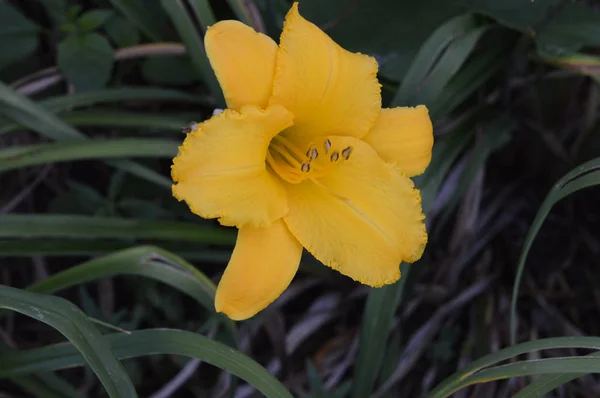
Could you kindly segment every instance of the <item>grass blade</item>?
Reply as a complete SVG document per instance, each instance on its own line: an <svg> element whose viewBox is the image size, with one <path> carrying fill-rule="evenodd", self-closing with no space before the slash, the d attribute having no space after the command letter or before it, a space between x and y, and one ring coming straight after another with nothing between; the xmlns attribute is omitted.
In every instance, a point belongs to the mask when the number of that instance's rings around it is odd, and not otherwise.
<svg viewBox="0 0 600 398"><path fill-rule="evenodd" d="M517 328L516 307L520 285L527 256L536 237L545 219L554 205L559 201L569 195L584 188L600 185L600 157L583 164L572 170L560 179L549 192L538 211L526 236L523 248L518 262L516 275L513 285L510 313L510 321L511 343L515 345Z"/></svg>
<svg viewBox="0 0 600 398"><path fill-rule="evenodd" d="M214 106L213 98L202 96L189 94L176 90L158 88L138 87L121 87L101 90L78 93L62 96L53 97L39 101L39 105L52 112L58 112L73 108L82 107L103 103L108 103L126 101L150 101L175 102L206 105L207 106Z"/></svg>
<svg viewBox="0 0 600 398"><path fill-rule="evenodd" d="M514 398L542 398L546 396L546 394L562 385L585 375L589 373L574 374L570 373L550 374L544 376L525 387L512 397ZM588 354L588 356L600 358L600 353L595 351L594 353Z"/></svg>
<svg viewBox="0 0 600 398"><path fill-rule="evenodd" d="M134 0L110 0L110 2L113 6L124 14L131 22L134 25L142 32L154 41L158 42L166 38L162 31L162 27L158 24L153 17L143 5L141 2Z"/></svg>
<svg viewBox="0 0 600 398"><path fill-rule="evenodd" d="M457 390L457 386L461 383L485 368L519 355L531 352L550 349L567 348L600 349L600 337L581 337L567 337L549 338L531 341L511 346L489 354L471 363L460 371L454 374L441 383L432 391L428 395L429 398L439 398L449 396L452 392ZM546 373L560 373L556 371Z"/></svg>
<svg viewBox="0 0 600 398"><path fill-rule="evenodd" d="M17 240L0 240L0 256L7 257L25 257L29 258L34 255L47 256L59 256L63 257L74 256L78 257L103 255L120 250L124 250L131 247L131 243L123 241L80 240L68 239L60 239L34 238L35 239ZM206 248L204 251L195 244L184 248L176 242L169 244L169 242L161 242L161 247L176 252L185 259L203 262L209 262L226 264L231 256L231 252L226 250L217 250L214 248Z"/></svg>
<svg viewBox="0 0 600 398"><path fill-rule="evenodd" d="M424 80L420 84L417 92L412 95L411 104L427 104L434 103L453 76L457 73L470 54L481 37L487 31L488 27L484 26L469 31L452 41L437 63L432 67L431 71Z"/></svg>
<svg viewBox="0 0 600 398"><path fill-rule="evenodd" d="M587 356L572 357L532 360L520 361L483 370L477 374L461 381L447 396L467 386L480 383L516 377L551 374L561 372L567 374L573 374L578 375L582 373L600 373L600 358L596 358Z"/></svg>
<svg viewBox="0 0 600 398"><path fill-rule="evenodd" d="M452 18L434 31L421 47L417 55L406 73L398 90L392 102L392 106L414 105L413 101L420 89L421 85L425 80L437 61L452 42L452 41L475 28L475 21L473 17L469 15L465 15Z"/></svg>
<svg viewBox="0 0 600 398"><path fill-rule="evenodd" d="M49 163L89 159L111 159L123 157L174 157L177 153L178 143L170 140L148 139L132 139L90 140L75 142L63 142L12 147L0 151L0 172Z"/></svg>
<svg viewBox="0 0 600 398"><path fill-rule="evenodd" d="M197 358L229 372L245 380L265 396L269 398L291 398L292 396L278 380L259 364L244 354L225 345L195 333L179 330L156 329L152 330L135 331L128 335L124 334L112 334L104 336L117 356L121 359L160 354L177 355ZM37 349L13 353L0 358L0 377L10 377L14 375L36 372L54 370L85 365L84 361L71 344L58 344Z"/></svg>
<svg viewBox="0 0 600 398"><path fill-rule="evenodd" d="M242 0L227 0L228 3L235 15L240 21L249 26L252 26L255 30L260 31L254 22L251 12L248 8L249 7L248 3L247 3Z"/></svg>
<svg viewBox="0 0 600 398"><path fill-rule="evenodd" d="M193 298L207 310L213 313L215 312L213 301L216 291L216 287L212 281L186 261L174 254L154 246L139 246L85 262L53 275L46 279L27 288L28 291L50 294L63 289L98 279L120 275L139 275L159 281L172 287ZM225 323L228 330L235 341L236 334L234 323L225 316L221 316L221 321Z"/></svg>
<svg viewBox="0 0 600 398"><path fill-rule="evenodd" d="M190 0L190 5L202 27L205 31L209 26L216 24L217 20L211 8L209 0Z"/></svg>
<svg viewBox="0 0 600 398"><path fill-rule="evenodd" d="M184 6L181 0L162 0L163 8L166 10L186 47L187 53L198 72L211 93L216 100L217 104L220 108L225 108L225 101L216 77L211 67L203 45L202 40Z"/></svg>
<svg viewBox="0 0 600 398"><path fill-rule="evenodd" d="M120 363L115 357L107 341L89 321L83 312L73 304L61 298L32 293L0 285L0 308L16 311L45 323L56 329L72 343L72 348L80 353L83 362L88 364L100 380L110 397L138 397L129 377Z"/></svg>
<svg viewBox="0 0 600 398"><path fill-rule="evenodd" d="M0 107L0 111L4 116L41 134L48 138L58 141L66 140L79 141L87 140L86 136L63 121L51 113L37 105L29 99L17 93L0 81L0 104L5 105ZM106 162L111 166L119 168L139 177L147 180L169 189L172 184L171 180L148 168L128 160L114 160Z"/></svg>
<svg viewBox="0 0 600 398"><path fill-rule="evenodd" d="M170 240L180 242L198 242L210 244L232 245L235 241L235 234L232 230L224 228L211 228L192 223L176 222L162 222L120 218L46 214L1 214L0 219L0 238L65 238L84 239L88 238L101 239L124 239L128 240L141 239Z"/></svg>

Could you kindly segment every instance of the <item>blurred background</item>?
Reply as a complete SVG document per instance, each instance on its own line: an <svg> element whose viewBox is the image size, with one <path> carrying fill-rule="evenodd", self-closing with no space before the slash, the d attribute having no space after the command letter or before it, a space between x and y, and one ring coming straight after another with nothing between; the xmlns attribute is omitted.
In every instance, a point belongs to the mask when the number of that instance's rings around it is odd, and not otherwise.
<svg viewBox="0 0 600 398"><path fill-rule="evenodd" d="M427 105L434 123L435 144L432 164L415 182L422 192L430 239L422 260L410 266L403 263L401 281L381 289L370 289L324 267L306 253L291 287L270 307L252 319L235 324L213 312L214 289L232 252L236 231L199 218L171 196L169 168L187 124L205 120L225 104L202 47L204 29L222 19L239 19L278 41L289 0L0 0L0 285L0 397L87 397L132 396L167 397L283 397L285 390L298 397L510 397L600 397L600 378L585 373L600 372L600 361L586 355L600 346L600 299L599 281L600 233L600 171L600 2L572 0L300 0L300 12L345 48L375 56L379 62L384 106ZM514 344L534 344L481 364L495 367L459 391L438 389L442 381L480 358ZM568 336L578 340L540 340ZM246 354L232 354L227 345ZM123 359L124 373L115 358Z"/></svg>

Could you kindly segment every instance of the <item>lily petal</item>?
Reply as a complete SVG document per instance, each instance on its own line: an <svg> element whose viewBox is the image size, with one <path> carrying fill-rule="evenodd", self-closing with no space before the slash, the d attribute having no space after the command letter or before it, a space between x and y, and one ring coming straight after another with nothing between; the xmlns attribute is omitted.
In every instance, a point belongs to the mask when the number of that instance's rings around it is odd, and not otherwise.
<svg viewBox="0 0 600 398"><path fill-rule="evenodd" d="M215 301L216 312L222 312L234 320L243 320L251 317L271 303L287 288L297 271L302 251L302 245L292 236L283 220L278 220L268 228L243 227L239 229L236 245L230 261L218 286Z"/></svg>
<svg viewBox="0 0 600 398"><path fill-rule="evenodd" d="M363 139L373 147L385 161L392 163L404 174L409 177L419 175L423 173L431 161L433 142L433 127L426 106L420 105L416 107L400 107L389 109L382 109L380 114L371 130Z"/></svg>
<svg viewBox="0 0 600 398"><path fill-rule="evenodd" d="M171 171L173 181L177 183L172 189L175 197L179 200L185 200L193 212L204 218L220 218L221 224L240 226L249 224L256 226L268 226L288 211L286 193L276 177L268 172L265 165L266 154L270 140L282 130L292 125L293 116L282 106L273 106L264 111L254 106L244 106L239 113L229 109L201 124L186 137L173 163Z"/></svg>
<svg viewBox="0 0 600 398"><path fill-rule="evenodd" d="M266 107L272 91L277 49L277 44L269 37L240 22L232 20L227 20L216 23L207 30L204 41L207 54L224 94L228 107L239 111L243 105L256 105L262 108Z"/></svg>
<svg viewBox="0 0 600 398"><path fill-rule="evenodd" d="M415 189L411 180L397 172L390 164L385 163L369 145L352 137L330 136L331 149L330 153L336 164L330 173L314 181L308 180L298 184L286 184L290 212L284 218L291 232L309 252L326 265L358 281L371 286L380 286L395 282L400 276L399 266L402 261L413 262L420 258L427 240L419 192ZM339 148L349 148L349 156L335 156Z"/></svg>
<svg viewBox="0 0 600 398"><path fill-rule="evenodd" d="M291 132L305 136L328 135L347 135L362 138L372 126L381 108L380 86L376 77L378 66L374 58L362 54L352 53L343 49L318 27L304 19L298 12L298 4L294 3L286 17L278 51L273 94L270 103L283 105L295 115L295 122Z"/></svg>

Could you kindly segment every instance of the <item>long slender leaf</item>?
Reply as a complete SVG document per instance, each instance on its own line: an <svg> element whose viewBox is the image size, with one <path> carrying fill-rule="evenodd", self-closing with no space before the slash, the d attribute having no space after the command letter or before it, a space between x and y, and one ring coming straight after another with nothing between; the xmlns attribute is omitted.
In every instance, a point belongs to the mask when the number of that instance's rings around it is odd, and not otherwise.
<svg viewBox="0 0 600 398"><path fill-rule="evenodd" d="M242 0L227 0L229 5L239 20L247 25L252 26L256 30L258 30L252 18L250 10L248 9L249 5Z"/></svg>
<svg viewBox="0 0 600 398"><path fill-rule="evenodd" d="M441 55L455 39L461 36L466 32L475 28L475 21L473 17L469 15L453 17L434 31L421 47L417 55L405 75L392 103L393 106L406 105L411 104L421 85L434 66Z"/></svg>
<svg viewBox="0 0 600 398"><path fill-rule="evenodd" d="M5 105L0 107L0 113L8 118L37 132L51 139L59 141L63 140L82 141L88 138L80 132L61 120L51 113L39 106L29 99L17 93L0 81L0 104ZM148 168L129 160L111 160L106 163L169 189L172 185L171 180Z"/></svg>
<svg viewBox="0 0 600 398"><path fill-rule="evenodd" d="M181 133L183 127L189 125L191 121L199 121L197 115L179 114L174 115L166 114L152 114L135 112L96 110L85 110L67 113L61 116L63 120L74 126L78 127L83 126L133 128L138 130L143 129L143 133L151 133L155 131L163 132L166 130Z"/></svg>
<svg viewBox="0 0 600 398"><path fill-rule="evenodd" d="M513 289L511 301L510 318L511 343L515 345L517 328L516 307L520 285L527 256L536 237L545 219L554 205L559 201L569 195L582 189L598 185L600 185L600 158L596 158L583 164L572 170L560 179L549 192L539 209L526 236L523 248L518 262L516 275L513 285Z"/></svg>
<svg viewBox="0 0 600 398"><path fill-rule="evenodd" d="M111 159L123 157L172 157L176 155L178 143L172 140L144 139L130 138L132 139L90 140L76 142L40 144L8 148L0 151L0 172L47 163L62 162L87 159Z"/></svg>
<svg viewBox="0 0 600 398"><path fill-rule="evenodd" d="M81 354L82 361L88 364L99 378L110 397L137 397L135 390L126 372L114 355L109 344L81 311L73 304L61 298L32 293L0 285L0 308L16 311L45 323L56 329L68 339L73 345L73 349Z"/></svg>
<svg viewBox="0 0 600 398"><path fill-rule="evenodd" d="M154 41L160 41L165 38L162 28L144 6L142 2L135 0L110 0L111 4L117 9L121 11L136 27Z"/></svg>
<svg viewBox="0 0 600 398"><path fill-rule="evenodd" d="M546 394L562 385L587 374L587 372L585 373L576 374L568 373L550 374L542 376L537 380L525 387L512 397L515 398L542 398L546 396ZM595 352L593 353L587 355L593 357L600 358L600 352Z"/></svg>
<svg viewBox="0 0 600 398"><path fill-rule="evenodd" d="M212 10L209 0L190 0L190 5L196 16L196 17L202 26L205 31L208 27L215 24L217 20Z"/></svg>
<svg viewBox="0 0 600 398"><path fill-rule="evenodd" d="M500 350L487 355L471 363L442 382L432 391L428 395L429 398L439 398L448 396L462 381L467 379L474 375L481 370L485 368L525 353L549 349L570 348L595 349L600 351L600 337L581 337L564 337L541 339L518 344ZM560 373L555 371L550 373Z"/></svg>
<svg viewBox="0 0 600 398"><path fill-rule="evenodd" d="M156 329L152 330L135 331L130 334L116 334L104 335L114 353L121 359L160 354L179 355L190 357L194 357L223 369L245 380L268 398L288 398L293 397L281 383L259 364L239 351L195 333L179 330ZM9 377L20 374L61 369L85 365L84 360L70 344L58 344L32 350L17 352L0 357L0 377Z"/></svg>
<svg viewBox="0 0 600 398"><path fill-rule="evenodd" d="M78 256L76 257L102 255L131 247L130 243L122 241L82 240L68 239L29 238L31 239L7 240L0 240L0 256L7 257L30 257L35 255L50 256ZM216 263L227 263L231 255L230 251L208 248L203 251L194 244L190 245L186 248L182 249L178 242L171 243L167 242L161 242L161 247L177 252L182 257L188 260Z"/></svg>
<svg viewBox="0 0 600 398"><path fill-rule="evenodd" d="M483 26L467 32L464 35L453 40L439 60L433 67L431 71L419 86L418 90L413 96L411 102L414 104L427 104L434 103L453 76L457 73L472 51L479 40L489 27Z"/></svg>
<svg viewBox="0 0 600 398"><path fill-rule="evenodd" d="M214 106L213 100L209 97L190 94L181 91L169 89L142 87L120 87L101 90L78 93L62 96L53 97L42 100L37 103L46 109L53 112L57 112L72 108L88 106L103 103L107 103L127 101L153 101L187 103L192 103L210 106Z"/></svg>
<svg viewBox="0 0 600 398"><path fill-rule="evenodd" d="M220 108L225 108L225 101L216 77L211 67L200 36L196 30L192 20L187 13L181 0L161 0L163 7L167 12L170 17L186 47L187 52L192 62L197 69L201 77L215 99Z"/></svg>
<svg viewBox="0 0 600 398"><path fill-rule="evenodd" d="M233 231L223 228L209 228L197 224L178 222L160 222L121 218L44 214L35 215L27 214L1 214L0 219L0 238L34 238L38 237L53 238L67 238L83 239L87 238L126 239L130 240L139 239L171 240L181 242L199 242L209 244L220 244L229 245L234 243L235 237Z"/></svg>
<svg viewBox="0 0 600 398"><path fill-rule="evenodd" d="M186 294L194 299L207 310L214 313L214 299L216 287L212 281L190 264L176 255L160 248L152 246L139 246L85 262L53 275L46 279L27 288L28 291L49 294L73 286L99 279L119 275L139 275L160 281ZM236 335L235 327L232 321L223 316L221 318L234 340Z"/></svg>
<svg viewBox="0 0 600 398"><path fill-rule="evenodd" d="M447 396L469 385L510 378L537 375L543 375L561 372L565 374L573 374L578 375L582 373L600 373L600 359L584 356L579 357L571 357L533 360L521 361L486 369L470 377L463 380L450 391Z"/></svg>

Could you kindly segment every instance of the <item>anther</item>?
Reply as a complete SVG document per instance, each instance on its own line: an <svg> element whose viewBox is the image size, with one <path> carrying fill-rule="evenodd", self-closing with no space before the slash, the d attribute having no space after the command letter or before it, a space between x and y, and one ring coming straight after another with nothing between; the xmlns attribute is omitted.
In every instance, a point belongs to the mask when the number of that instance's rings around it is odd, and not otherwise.
<svg viewBox="0 0 600 398"><path fill-rule="evenodd" d="M305 163L303 164L302 164L301 168L302 172L305 172L306 173L310 171L310 164L306 163Z"/></svg>
<svg viewBox="0 0 600 398"><path fill-rule="evenodd" d="M309 160L312 161L318 157L318 152L316 148L312 148L311 152L310 150Z"/></svg>
<svg viewBox="0 0 600 398"><path fill-rule="evenodd" d="M339 158L339 154L336 150L336 152L333 152L330 158L332 162L334 162L338 160Z"/></svg>
<svg viewBox="0 0 600 398"><path fill-rule="evenodd" d="M325 152L327 155L329 151L331 149L331 145L332 145L330 140L328 139L327 138L324 144Z"/></svg>
<svg viewBox="0 0 600 398"><path fill-rule="evenodd" d="M352 147L348 146L350 147L348 147L341 151L342 157L346 160L348 160L352 151Z"/></svg>

